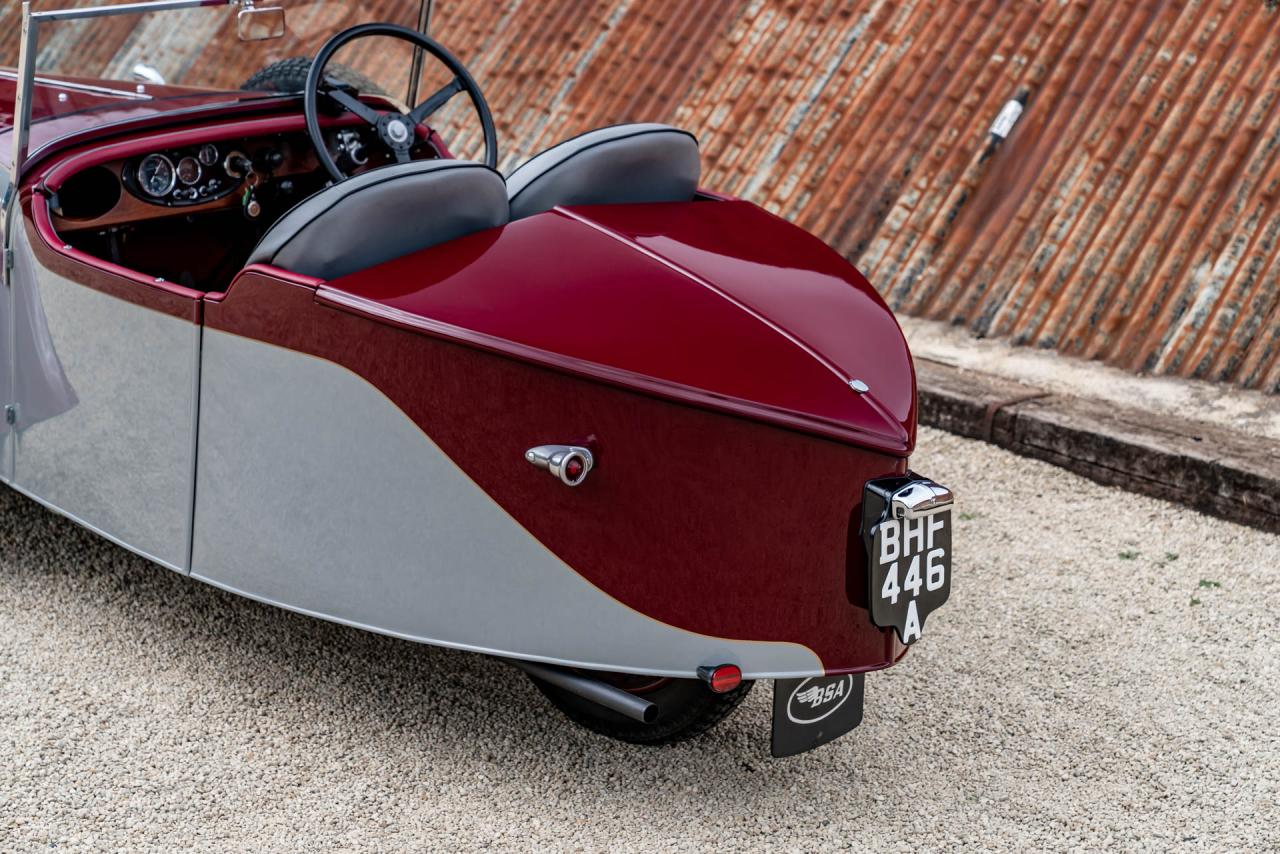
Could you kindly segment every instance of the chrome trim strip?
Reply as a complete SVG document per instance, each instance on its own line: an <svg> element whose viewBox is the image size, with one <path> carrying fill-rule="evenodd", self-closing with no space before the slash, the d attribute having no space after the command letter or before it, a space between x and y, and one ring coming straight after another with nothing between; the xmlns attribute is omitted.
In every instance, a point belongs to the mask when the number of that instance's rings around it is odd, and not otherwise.
<svg viewBox="0 0 1280 854"><path fill-rule="evenodd" d="M6 325L5 335L7 343L3 357L6 361L0 368L6 373L2 387L7 389L12 400L16 404L16 314L13 310L14 302L13 280L16 274L17 259L12 240L14 229L23 227L17 196L17 184L9 181L7 176L0 175L0 180L5 183L0 203L4 206L0 213L0 242L3 246L0 278L3 291L2 302L6 316L3 321ZM0 480L9 485L16 477L16 425L8 424L7 419L4 428L4 452L7 458L0 466Z"/></svg>
<svg viewBox="0 0 1280 854"><path fill-rule="evenodd" d="M74 91L108 95L136 100L152 100L154 96L133 90L115 89L109 87L66 81L51 77L35 75L34 81L42 85L61 88ZM12 71L0 69L0 78L19 80L19 75Z"/></svg>
<svg viewBox="0 0 1280 854"><path fill-rule="evenodd" d="M189 476L189 505L190 510L186 532L186 564L184 572L190 574L193 564L193 556L195 536L195 518L197 494L199 437L203 340L204 326L202 321L197 327L193 350L193 358L192 419Z"/></svg>

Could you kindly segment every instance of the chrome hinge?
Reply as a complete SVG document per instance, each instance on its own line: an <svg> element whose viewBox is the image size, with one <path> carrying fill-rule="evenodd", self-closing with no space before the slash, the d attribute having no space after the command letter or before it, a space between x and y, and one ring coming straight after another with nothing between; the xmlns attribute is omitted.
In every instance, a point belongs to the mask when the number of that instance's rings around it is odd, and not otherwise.
<svg viewBox="0 0 1280 854"><path fill-rule="evenodd" d="M6 424L11 425L16 424L18 415L18 406L16 403L4 406Z"/></svg>
<svg viewBox="0 0 1280 854"><path fill-rule="evenodd" d="M14 251L10 248L6 248L3 253L4 265L4 269L7 281L7 274L14 268Z"/></svg>

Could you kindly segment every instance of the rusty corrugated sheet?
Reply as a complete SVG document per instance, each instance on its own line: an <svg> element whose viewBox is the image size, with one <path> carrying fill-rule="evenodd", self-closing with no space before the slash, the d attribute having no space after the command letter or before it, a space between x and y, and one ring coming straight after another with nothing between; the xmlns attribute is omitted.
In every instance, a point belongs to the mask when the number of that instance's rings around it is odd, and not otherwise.
<svg viewBox="0 0 1280 854"><path fill-rule="evenodd" d="M813 230L858 264L897 309L965 325L973 331L1144 371L1199 377L1280 391L1280 15L1264 0L1206 2L969 0L846 3L767 0L625 0L561 2L440 0L432 31L468 63L486 88L497 119L507 168L560 139L601 124L637 120L667 121L692 129L702 141L707 186L745 196ZM1023 117L1003 143L987 133L1002 105L1019 94L1027 101ZM403 16L411 3L375 0L357 4L362 17ZM467 113L450 107L460 151L476 151L478 132L466 126ZM127 34L114 29L89 43L99 55L127 45ZM217 57L222 82L232 84L253 71ZM10 48L12 9L0 13L0 52Z"/></svg>

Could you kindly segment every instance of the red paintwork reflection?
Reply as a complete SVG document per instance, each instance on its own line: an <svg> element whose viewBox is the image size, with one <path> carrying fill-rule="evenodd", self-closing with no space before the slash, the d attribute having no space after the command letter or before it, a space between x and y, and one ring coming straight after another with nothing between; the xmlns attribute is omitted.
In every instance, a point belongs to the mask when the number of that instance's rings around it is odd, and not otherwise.
<svg viewBox="0 0 1280 854"><path fill-rule="evenodd" d="M576 212L732 293L736 299L764 315L871 387L871 395L899 423L913 425L915 398L913 367L900 328L878 293L852 265L816 237L753 205L742 203L684 206L661 210L649 205L620 205L579 208Z"/></svg>
<svg viewBox="0 0 1280 854"><path fill-rule="evenodd" d="M872 625L865 609L851 603L845 590L862 586L860 561L846 562L850 513L857 511L866 479L905 471L904 459L638 394L413 332L317 304L311 287L261 268L242 273L223 298L206 302L205 325L334 361L370 382L411 418L466 474L535 537L604 593L663 623L716 637L800 643L816 653L830 673L887 667L903 653L893 634ZM569 489L523 460L528 446L561 442L591 442L599 451L599 464L581 486ZM539 584L515 564L510 568L512 586ZM546 619L572 621L573 614L547 614ZM377 436L352 436L352 441L377 441Z"/></svg>
<svg viewBox="0 0 1280 854"><path fill-rule="evenodd" d="M321 289L321 296L367 314L657 394L742 413L903 456L911 450L914 428L912 367L900 331L888 310L860 276L812 237L744 202L694 202L637 206L583 209L549 212L450 242L335 281ZM847 384L854 377L872 384L872 395L857 395ZM718 254L754 243L745 260ZM811 300L816 311L795 304Z"/></svg>

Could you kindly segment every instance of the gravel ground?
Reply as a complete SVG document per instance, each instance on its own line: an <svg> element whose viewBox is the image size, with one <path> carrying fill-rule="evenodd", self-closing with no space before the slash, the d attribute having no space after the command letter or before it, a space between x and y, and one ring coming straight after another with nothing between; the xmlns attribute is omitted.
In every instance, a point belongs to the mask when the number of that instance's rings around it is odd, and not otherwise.
<svg viewBox="0 0 1280 854"><path fill-rule="evenodd" d="M1280 849L1280 539L1096 484L992 447L925 429L915 465L960 492L955 585L950 603L930 618L926 637L899 667L869 677L863 726L833 744L792 760L767 759L769 691L757 689L737 714L700 742L654 750L615 744L570 726L507 667L480 657L378 637L245 602L144 562L3 489L0 500L0 850L163 850L502 849L659 850L850 847L901 850L969 845L982 848Z"/></svg>

